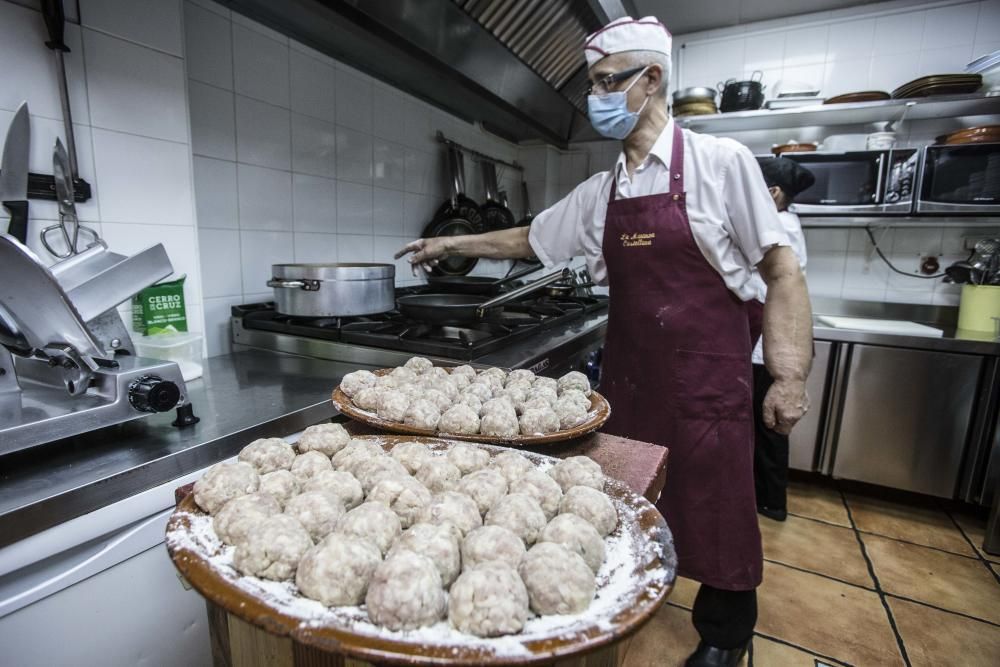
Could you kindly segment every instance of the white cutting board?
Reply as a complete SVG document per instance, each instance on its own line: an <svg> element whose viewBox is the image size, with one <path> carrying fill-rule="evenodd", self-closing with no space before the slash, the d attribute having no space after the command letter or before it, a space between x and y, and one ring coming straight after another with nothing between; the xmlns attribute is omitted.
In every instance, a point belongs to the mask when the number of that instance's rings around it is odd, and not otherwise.
<svg viewBox="0 0 1000 667"><path fill-rule="evenodd" d="M871 332L932 337L943 337L943 330L909 321L871 319L839 316L819 315L816 319L823 324L840 329L851 329Z"/></svg>

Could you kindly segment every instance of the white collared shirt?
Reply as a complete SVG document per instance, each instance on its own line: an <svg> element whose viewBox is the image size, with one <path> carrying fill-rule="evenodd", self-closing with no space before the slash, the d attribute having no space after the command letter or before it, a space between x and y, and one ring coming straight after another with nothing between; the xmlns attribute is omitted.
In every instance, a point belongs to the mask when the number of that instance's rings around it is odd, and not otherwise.
<svg viewBox="0 0 1000 667"><path fill-rule="evenodd" d="M806 244L800 221L797 215L788 211L781 211L778 215L787 234L790 242L790 246L798 259L800 267L805 273L807 259ZM766 297L767 287L759 273L755 271L753 281L756 287L758 294L755 298L763 303ZM764 365L763 348L763 335L758 340L752 352L752 364Z"/></svg>
<svg viewBox="0 0 1000 667"><path fill-rule="evenodd" d="M684 183L689 221L697 245L708 262L722 277L728 288L745 301L757 297L757 291L752 281L755 266L772 246L790 244L755 159L747 148L733 140L681 130L684 141ZM613 170L597 173L582 183L561 200L535 217L530 227L529 242L537 256L547 267L583 255L593 279L599 284L607 284L607 270L602 251L605 217L612 178L617 177L617 197L628 198L669 192L670 163L674 124L671 118L643 163L637 167L632 178L628 177L625 154L621 153Z"/></svg>

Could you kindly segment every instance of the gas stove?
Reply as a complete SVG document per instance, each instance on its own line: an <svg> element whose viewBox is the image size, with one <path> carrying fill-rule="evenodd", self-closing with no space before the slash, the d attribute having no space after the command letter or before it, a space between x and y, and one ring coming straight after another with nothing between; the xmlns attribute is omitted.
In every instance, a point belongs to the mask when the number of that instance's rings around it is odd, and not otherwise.
<svg viewBox="0 0 1000 667"><path fill-rule="evenodd" d="M413 355L427 356L440 362L479 363L512 367L551 367L585 368L587 354L601 347L609 300L603 295L547 296L530 295L505 306L499 316L486 321L459 326L430 324L403 315L396 311L368 316L333 318L303 318L279 314L271 302L240 305L232 308L233 341L237 346L254 347L374 366L398 365ZM431 292L429 287L397 288L396 296Z"/></svg>

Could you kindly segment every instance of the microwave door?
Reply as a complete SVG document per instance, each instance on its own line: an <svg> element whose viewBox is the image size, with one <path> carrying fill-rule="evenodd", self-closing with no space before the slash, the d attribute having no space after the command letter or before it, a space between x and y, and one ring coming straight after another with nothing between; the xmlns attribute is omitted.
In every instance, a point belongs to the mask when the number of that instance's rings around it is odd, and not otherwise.
<svg viewBox="0 0 1000 667"><path fill-rule="evenodd" d="M932 146L925 149L923 167L920 180L917 210L924 213L985 214L1000 213L1000 144L991 143L947 146Z"/></svg>
<svg viewBox="0 0 1000 667"><path fill-rule="evenodd" d="M794 208L798 213L827 215L834 214L869 213L878 211L881 191L885 173L885 152L863 152L861 153L786 155L783 159L794 159L812 172L816 179L814 184L796 197Z"/></svg>

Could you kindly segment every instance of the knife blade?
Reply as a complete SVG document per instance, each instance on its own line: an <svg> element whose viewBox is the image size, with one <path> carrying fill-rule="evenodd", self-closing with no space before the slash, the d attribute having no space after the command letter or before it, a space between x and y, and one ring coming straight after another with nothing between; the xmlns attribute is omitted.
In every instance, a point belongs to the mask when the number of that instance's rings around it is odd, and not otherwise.
<svg viewBox="0 0 1000 667"><path fill-rule="evenodd" d="M22 243L26 243L28 222L28 206L27 195L28 167L30 147L30 118L27 102L22 102L15 114L7 132L0 164L0 201L10 215L8 233Z"/></svg>

